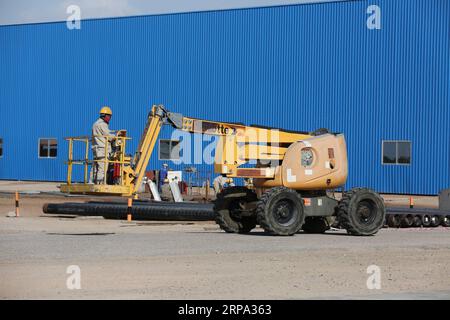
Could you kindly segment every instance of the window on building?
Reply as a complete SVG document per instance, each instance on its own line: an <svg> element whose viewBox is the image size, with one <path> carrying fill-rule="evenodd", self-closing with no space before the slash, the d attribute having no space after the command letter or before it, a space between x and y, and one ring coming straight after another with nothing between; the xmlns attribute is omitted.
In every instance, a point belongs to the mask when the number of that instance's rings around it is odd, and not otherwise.
<svg viewBox="0 0 450 320"><path fill-rule="evenodd" d="M411 163L411 141L383 141L382 148L382 164L403 165L407 165Z"/></svg>
<svg viewBox="0 0 450 320"><path fill-rule="evenodd" d="M57 156L57 139L51 138L40 138L39 141L39 157L42 158L56 158Z"/></svg>
<svg viewBox="0 0 450 320"><path fill-rule="evenodd" d="M180 158L180 141L174 140L160 140L159 143L159 160L179 160Z"/></svg>
<svg viewBox="0 0 450 320"><path fill-rule="evenodd" d="M0 138L0 157L3 157L3 140L4 139Z"/></svg>

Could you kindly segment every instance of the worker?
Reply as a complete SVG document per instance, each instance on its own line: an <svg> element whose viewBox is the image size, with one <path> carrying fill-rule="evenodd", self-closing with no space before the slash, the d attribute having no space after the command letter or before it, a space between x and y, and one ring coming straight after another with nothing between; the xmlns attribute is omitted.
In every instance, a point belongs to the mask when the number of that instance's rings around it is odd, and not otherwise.
<svg viewBox="0 0 450 320"><path fill-rule="evenodd" d="M222 174L218 176L213 180L213 187L216 194L220 193L226 186L230 187L234 186L233 180L231 178L227 178L225 174Z"/></svg>
<svg viewBox="0 0 450 320"><path fill-rule="evenodd" d="M165 162L162 166L162 168L159 173L158 186L159 191L161 192L162 190L161 188L164 183L168 182L168 164L166 163Z"/></svg>
<svg viewBox="0 0 450 320"><path fill-rule="evenodd" d="M112 115L112 110L107 106L103 106L100 111L100 116L98 120L93 124L92 131L92 146L93 156L95 161L92 166L90 183L103 184L104 180L106 174L105 157L108 157L111 150L111 143L112 139L108 139L108 143L107 147L108 151L108 154L106 154L106 140L104 136L108 136L113 137L109 128L109 123L111 119Z"/></svg>

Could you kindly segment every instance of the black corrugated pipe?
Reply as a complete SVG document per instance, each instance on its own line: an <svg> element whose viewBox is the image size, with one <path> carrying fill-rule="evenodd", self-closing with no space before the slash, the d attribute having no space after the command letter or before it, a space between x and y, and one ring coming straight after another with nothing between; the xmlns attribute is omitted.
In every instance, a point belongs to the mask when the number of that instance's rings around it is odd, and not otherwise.
<svg viewBox="0 0 450 320"><path fill-rule="evenodd" d="M133 204L132 211L133 220L170 220L193 221L207 221L214 220L215 216L213 210L213 205L209 203L205 204L199 203L161 203L154 202L150 203L143 203ZM43 205L43 212L49 214L68 214L88 216L101 216L112 219L126 219L127 213L127 203L113 203L89 202L87 203L48 203Z"/></svg>

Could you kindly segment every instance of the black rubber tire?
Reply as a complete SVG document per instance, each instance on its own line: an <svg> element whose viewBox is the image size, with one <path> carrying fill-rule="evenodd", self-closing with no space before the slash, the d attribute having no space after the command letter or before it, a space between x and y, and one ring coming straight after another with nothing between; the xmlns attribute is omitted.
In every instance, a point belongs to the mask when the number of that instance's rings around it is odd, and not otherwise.
<svg viewBox="0 0 450 320"><path fill-rule="evenodd" d="M305 233L317 234L324 233L328 230L330 229L330 227L326 219L322 217L307 217L305 218L305 222L302 227L302 228Z"/></svg>
<svg viewBox="0 0 450 320"><path fill-rule="evenodd" d="M413 217L413 225L412 227L418 228L422 226L422 222L421 217L416 215L416 216Z"/></svg>
<svg viewBox="0 0 450 320"><path fill-rule="evenodd" d="M248 233L256 227L256 215L240 217L238 207L240 202L257 202L257 197L255 192L245 187L236 186L238 187L232 187L226 188L218 194L214 203L215 220L221 229L229 233Z"/></svg>
<svg viewBox="0 0 450 320"><path fill-rule="evenodd" d="M338 211L337 216L342 226L350 235L367 236L372 235L378 232L383 226L386 214L384 202L380 195L370 189L364 188L355 188L348 192L345 192L338 206ZM364 217L367 213L370 217Z"/></svg>
<svg viewBox="0 0 450 320"><path fill-rule="evenodd" d="M425 227L430 227L431 223L431 217L428 215L423 215L421 218L422 222L422 226Z"/></svg>
<svg viewBox="0 0 450 320"><path fill-rule="evenodd" d="M430 227L438 227L441 223L441 216L437 215L433 215L432 217L431 215L430 223Z"/></svg>
<svg viewBox="0 0 450 320"><path fill-rule="evenodd" d="M263 194L258 202L256 211L257 215L257 222L265 231L274 235L287 236L293 235L299 231L304 223L305 219L304 206L301 195L294 190L284 187L275 187L270 189ZM289 219L285 222L281 221L284 219ZM285 217L282 215L288 215Z"/></svg>
<svg viewBox="0 0 450 320"><path fill-rule="evenodd" d="M446 215L448 216L443 216L441 221L441 225L445 227L450 227L450 215Z"/></svg>
<svg viewBox="0 0 450 320"><path fill-rule="evenodd" d="M387 223L390 228L399 228L401 224L400 217L400 215L389 214L387 219Z"/></svg>
<svg viewBox="0 0 450 320"><path fill-rule="evenodd" d="M402 215L400 219L401 223L402 224L400 224L402 228L409 228L413 226L414 220L414 216L409 214L407 215Z"/></svg>

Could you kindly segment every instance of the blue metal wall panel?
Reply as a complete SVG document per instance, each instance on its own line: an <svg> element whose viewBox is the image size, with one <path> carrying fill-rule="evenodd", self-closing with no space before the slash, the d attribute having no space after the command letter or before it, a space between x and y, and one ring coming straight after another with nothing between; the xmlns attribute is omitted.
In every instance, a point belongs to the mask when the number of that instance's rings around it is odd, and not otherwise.
<svg viewBox="0 0 450 320"><path fill-rule="evenodd" d="M382 192L428 194L434 194L450 184L450 35L450 0L373 0L301 5L266 8L92 20L81 21L81 30L68 30L65 23L51 23L0 27L0 136L4 141L4 157L0 159L0 179L64 180L65 174L64 160L68 151L62 137L88 133L101 105L110 105L114 112L112 128L127 128L135 140L131 146L134 151L151 103L163 103L171 110L195 117L304 130L326 127L346 134L350 169L347 187L368 186ZM381 140L412 140L412 164L408 166L382 166L381 161ZM58 159L37 159L38 137L57 137L59 142ZM382 30L370 30L366 27L367 7L375 3L381 8ZM155 152L150 167L161 167ZM171 131L165 128L162 137L170 137ZM212 169L202 164L201 169Z"/></svg>

